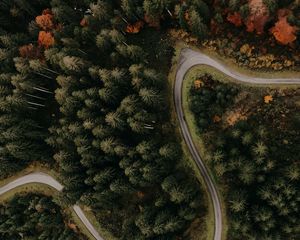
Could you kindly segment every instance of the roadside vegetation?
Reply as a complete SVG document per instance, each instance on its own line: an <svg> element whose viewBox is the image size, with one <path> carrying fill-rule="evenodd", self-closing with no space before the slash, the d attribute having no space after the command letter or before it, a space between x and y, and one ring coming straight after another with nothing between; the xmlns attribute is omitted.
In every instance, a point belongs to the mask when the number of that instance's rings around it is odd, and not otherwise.
<svg viewBox="0 0 300 240"><path fill-rule="evenodd" d="M190 109L193 113L198 133L205 144L208 157L206 157L216 179L225 191L226 201L229 218L229 225L228 238L233 239L238 239L242 237L246 239L296 239L299 235L299 195L297 189L300 179L299 158L298 160L300 142L299 127L300 118L298 114L300 94L299 89L289 88L264 88L248 87L213 78L210 74L198 73L187 79L191 84L189 91L189 103Z"/></svg>
<svg viewBox="0 0 300 240"><path fill-rule="evenodd" d="M62 202L66 205L77 203L91 208L98 222L118 239L190 239L194 228L202 224L206 208L202 190L187 164L182 164L184 158L179 140L174 133L175 126L171 123L167 77L173 53L173 43L168 33L171 28L196 42L216 38L221 31L231 36L222 36L237 44L227 43L233 52L238 48L244 61L251 57L257 57L260 52L266 54L270 49L259 49L257 44L272 42L276 56L289 51L286 57L289 62L282 67L293 67L299 65L299 60L291 58L298 54L299 8L296 1L274 2L274 6L264 1L242 1L240 9L239 1L215 1L137 0L108 1L34 0L29 2L24 0L2 0L0 4L0 178L5 179L35 162L39 162L58 172L65 187ZM216 83L210 76L205 76L205 93L194 90L193 110L204 112L198 120L199 128L203 132L213 124L220 124L223 116L239 94L238 88ZM269 38L262 34L261 41L255 41L256 23L260 18L253 12L258 3L271 11L282 10L280 14L270 14L264 30L273 29ZM254 26L249 38L244 37L244 24L249 29L252 20ZM252 39L255 47L244 45L242 39ZM286 39L282 27L282 23L289 31ZM231 169L224 165L223 174L230 173ZM271 116L271 110L263 116Z"/></svg>
<svg viewBox="0 0 300 240"><path fill-rule="evenodd" d="M59 206L54 202L52 198L39 194L29 193L31 194L19 194L4 203L0 204L0 211L1 215L0 222L0 235L1 239L11 240L28 239L38 239L77 240L86 240L87 238L81 234L75 225L64 217L64 213L61 211Z"/></svg>

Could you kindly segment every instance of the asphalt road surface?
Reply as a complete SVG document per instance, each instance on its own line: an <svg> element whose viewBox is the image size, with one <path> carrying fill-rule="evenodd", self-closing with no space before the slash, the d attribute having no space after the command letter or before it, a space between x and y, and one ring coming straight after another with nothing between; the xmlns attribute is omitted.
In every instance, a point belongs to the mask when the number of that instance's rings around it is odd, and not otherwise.
<svg viewBox="0 0 300 240"><path fill-rule="evenodd" d="M227 67L220 62L200 52L194 51L188 48L182 50L180 58L176 75L176 79L174 89L174 95L175 107L181 130L183 136L193 158L196 163L205 182L210 195L211 200L213 204L214 214L214 221L215 225L214 232L214 240L221 240L222 236L222 214L219 196L214 183L192 140L192 138L185 120L184 112L182 106L182 88L183 82L185 75L190 68L196 65L207 65L217 69L227 75L241 82L247 83L258 84L300 84L300 75L296 78L274 78L270 79L253 77L247 76L232 70Z"/></svg>

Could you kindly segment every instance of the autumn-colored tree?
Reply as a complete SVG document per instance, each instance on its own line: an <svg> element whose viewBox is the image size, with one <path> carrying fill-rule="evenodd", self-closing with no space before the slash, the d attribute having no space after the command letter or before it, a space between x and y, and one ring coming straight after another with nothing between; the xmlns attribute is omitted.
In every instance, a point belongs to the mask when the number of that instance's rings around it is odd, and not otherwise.
<svg viewBox="0 0 300 240"><path fill-rule="evenodd" d="M41 56L41 52L39 47L37 47L32 44L27 44L29 45L24 45L19 48L19 53L21 57L26 58L33 59L40 58Z"/></svg>
<svg viewBox="0 0 300 240"><path fill-rule="evenodd" d="M232 13L229 13L227 17L227 20L231 23L235 25L237 27L243 26L242 25L242 18L240 13L236 12Z"/></svg>
<svg viewBox="0 0 300 240"><path fill-rule="evenodd" d="M46 48L50 48L48 47L53 46L55 41L54 40L53 34L51 32L41 31L39 32L38 41L39 45L44 47Z"/></svg>
<svg viewBox="0 0 300 240"><path fill-rule="evenodd" d="M289 22L287 20L288 15L287 17L288 12L284 10L280 10L279 12L278 10L278 20L275 24L275 26L270 29L270 31L278 42L284 45L290 44L291 43L295 41L297 37L296 38L296 33L298 30L298 28L294 26L291 26Z"/></svg>
<svg viewBox="0 0 300 240"><path fill-rule="evenodd" d="M136 23L132 24L127 25L126 30L127 33L136 33L140 32L140 31L144 25L144 22L142 21L137 21L139 22L134 22Z"/></svg>
<svg viewBox="0 0 300 240"><path fill-rule="evenodd" d="M80 26L84 27L88 26L88 22L87 18L84 17L80 22Z"/></svg>
<svg viewBox="0 0 300 240"><path fill-rule="evenodd" d="M35 20L38 26L44 30L52 30L55 26L54 22L53 21L53 15L51 11L52 10L47 9L43 11L42 15L38 16L37 16Z"/></svg>
<svg viewBox="0 0 300 240"><path fill-rule="evenodd" d="M273 101L273 97L271 95L267 95L265 96L264 97L264 102L267 104Z"/></svg>
<svg viewBox="0 0 300 240"><path fill-rule="evenodd" d="M263 34L265 25L269 19L269 11L268 7L264 4L263 0L249 0L249 10L250 12L248 17L245 22L247 29L248 32L252 32L256 31L257 34Z"/></svg>

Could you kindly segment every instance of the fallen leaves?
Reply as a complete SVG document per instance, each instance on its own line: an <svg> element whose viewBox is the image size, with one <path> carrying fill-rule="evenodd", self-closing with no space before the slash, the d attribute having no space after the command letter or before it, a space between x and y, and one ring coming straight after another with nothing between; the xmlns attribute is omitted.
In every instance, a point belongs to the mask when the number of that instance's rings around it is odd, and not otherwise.
<svg viewBox="0 0 300 240"><path fill-rule="evenodd" d="M239 110L233 111L231 111L228 115L226 119L227 124L230 126L234 126L236 122L243 120L245 120L248 118L242 113L238 111L242 111L239 109Z"/></svg>

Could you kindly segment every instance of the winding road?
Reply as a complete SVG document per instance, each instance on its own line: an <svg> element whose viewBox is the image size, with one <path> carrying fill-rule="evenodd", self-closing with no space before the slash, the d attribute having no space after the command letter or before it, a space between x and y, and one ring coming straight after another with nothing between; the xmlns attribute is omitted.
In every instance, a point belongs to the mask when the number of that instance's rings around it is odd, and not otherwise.
<svg viewBox="0 0 300 240"><path fill-rule="evenodd" d="M1 187L0 188L0 195L1 195L8 192L13 189L27 184L34 183L44 184L49 186L57 190L57 191L61 191L63 190L63 186L56 180L51 176L47 174L40 172L35 172L21 177ZM88 230L96 240L104 240L99 234L97 231L87 218L82 210L78 205L74 205L72 208L77 215Z"/></svg>
<svg viewBox="0 0 300 240"><path fill-rule="evenodd" d="M222 240L222 214L220 201L216 187L210 175L193 142L189 129L185 120L184 112L182 106L182 87L185 75L190 68L196 65L207 65L213 67L227 75L241 82L255 84L300 84L300 72L298 78L273 78L269 79L265 78L259 78L247 76L237 72L233 71L221 63L210 57L200 52L192 50L188 48L184 48L181 52L181 55L178 64L174 89L174 95L175 107L181 130L183 136L193 158L196 163L201 174L205 182L213 204L215 229L214 230L214 240Z"/></svg>
<svg viewBox="0 0 300 240"><path fill-rule="evenodd" d="M174 89L174 98L176 110L182 133L194 160L196 163L203 177L210 195L213 203L215 227L214 232L214 240L221 240L222 232L222 215L220 202L217 190L212 179L193 142L185 119L182 104L182 86L185 75L190 68L196 65L208 65L217 69L227 75L241 82L261 84L300 84L300 73L298 78L274 78L270 79L250 77L231 70L221 63L200 52L197 52L187 48L182 50L179 61ZM59 191L63 191L63 185L61 184L51 176L41 172L34 172L19 178L1 187L0 188L0 195L4 194L17 187L32 183L38 183L47 185ZM104 240L99 234L87 218L80 207L74 204L73 209L79 218L96 240Z"/></svg>

